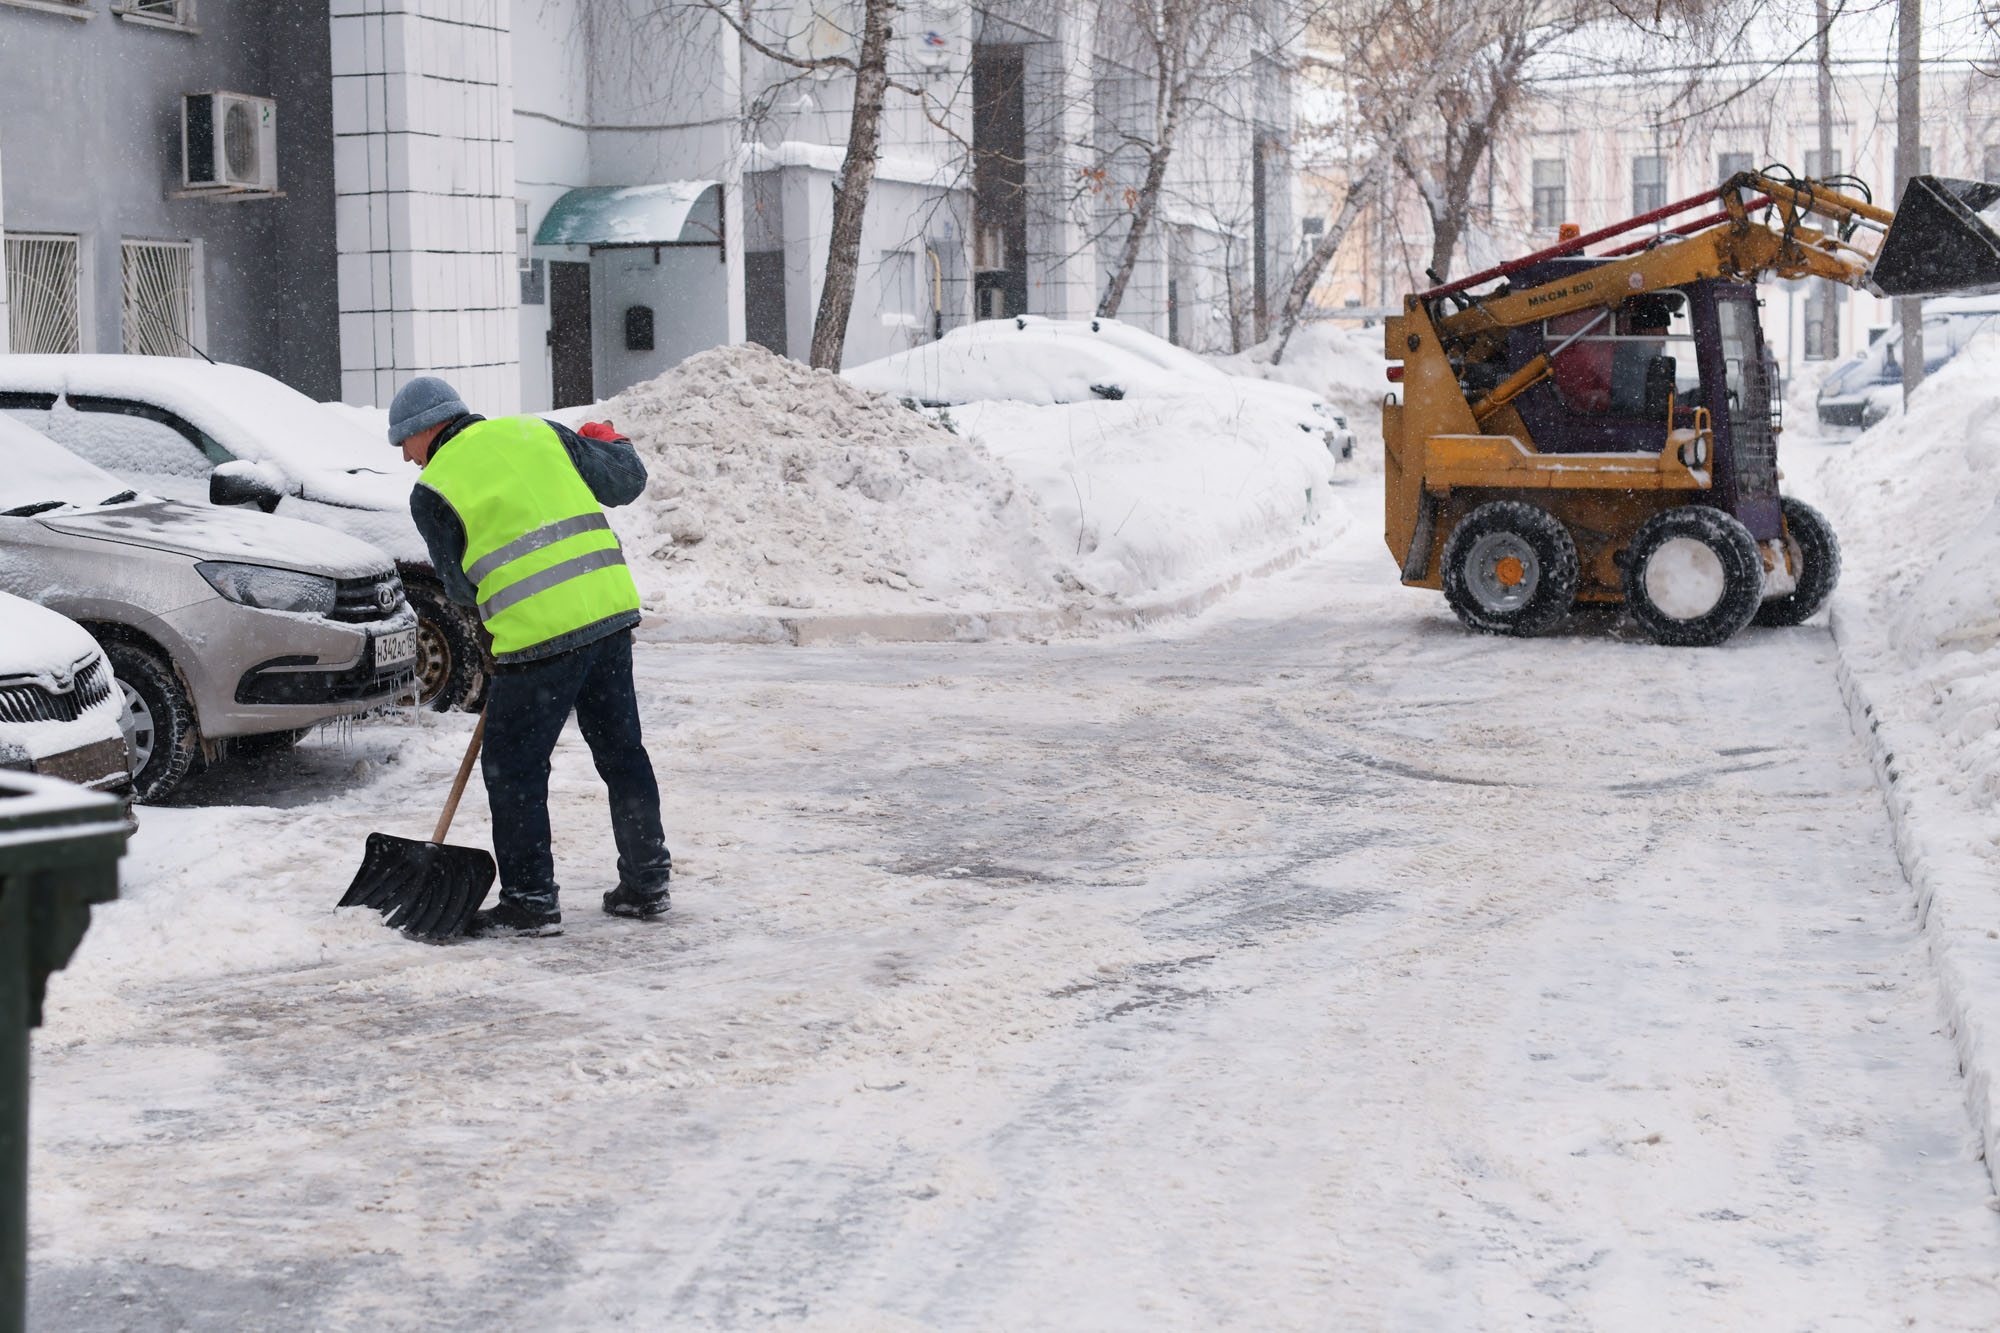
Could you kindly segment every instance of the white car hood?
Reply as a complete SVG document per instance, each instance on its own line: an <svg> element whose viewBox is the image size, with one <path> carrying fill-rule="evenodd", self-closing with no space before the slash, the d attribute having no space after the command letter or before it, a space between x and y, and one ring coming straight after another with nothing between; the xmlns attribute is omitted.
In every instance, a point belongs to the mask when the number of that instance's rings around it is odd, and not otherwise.
<svg viewBox="0 0 2000 1333"><path fill-rule="evenodd" d="M0 678L27 676L52 680L67 673L79 659L96 655L97 644L85 630L67 617L19 597L0 592Z"/></svg>
<svg viewBox="0 0 2000 1333"><path fill-rule="evenodd" d="M374 575L392 567L392 561L377 547L323 526L238 509L188 505L171 501L147 501L94 510L50 513L37 518L47 528L63 534L128 544L205 559L254 563L340 578Z"/></svg>

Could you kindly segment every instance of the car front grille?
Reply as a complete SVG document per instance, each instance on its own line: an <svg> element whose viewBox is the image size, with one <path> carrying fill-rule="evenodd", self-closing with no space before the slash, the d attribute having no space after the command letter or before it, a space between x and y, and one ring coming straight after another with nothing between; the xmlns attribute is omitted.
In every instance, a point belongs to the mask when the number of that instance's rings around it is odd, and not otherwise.
<svg viewBox="0 0 2000 1333"><path fill-rule="evenodd" d="M35 682L19 682L0 684L0 722L25 723L49 721L68 723L110 696L111 679L103 658L97 658L76 674L71 689L62 692L52 691Z"/></svg>
<svg viewBox="0 0 2000 1333"><path fill-rule="evenodd" d="M404 604L404 594L398 575L392 570L376 576L336 580L336 604L329 618L339 621L359 623L389 619L398 613Z"/></svg>

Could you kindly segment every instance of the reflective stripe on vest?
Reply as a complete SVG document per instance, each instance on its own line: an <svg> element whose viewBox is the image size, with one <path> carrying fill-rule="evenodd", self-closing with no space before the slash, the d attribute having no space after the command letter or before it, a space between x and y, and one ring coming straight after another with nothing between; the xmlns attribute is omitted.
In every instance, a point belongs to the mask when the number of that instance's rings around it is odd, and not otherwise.
<svg viewBox="0 0 2000 1333"><path fill-rule="evenodd" d="M458 433L426 466L419 481L441 496L459 517L467 535L464 556L467 577L475 584L480 618L493 637L495 656L501 660L613 616L639 610L639 596L607 518L570 459L557 433L540 419L521 417L474 423Z"/></svg>

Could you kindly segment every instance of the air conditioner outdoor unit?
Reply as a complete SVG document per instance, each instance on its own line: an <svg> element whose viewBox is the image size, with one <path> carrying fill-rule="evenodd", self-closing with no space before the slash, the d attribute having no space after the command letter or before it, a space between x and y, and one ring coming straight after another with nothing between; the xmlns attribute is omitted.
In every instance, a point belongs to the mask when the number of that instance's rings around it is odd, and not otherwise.
<svg viewBox="0 0 2000 1333"><path fill-rule="evenodd" d="M277 192L277 148L276 101L270 98L220 91L184 94L183 103L184 187L190 191L243 192Z"/></svg>

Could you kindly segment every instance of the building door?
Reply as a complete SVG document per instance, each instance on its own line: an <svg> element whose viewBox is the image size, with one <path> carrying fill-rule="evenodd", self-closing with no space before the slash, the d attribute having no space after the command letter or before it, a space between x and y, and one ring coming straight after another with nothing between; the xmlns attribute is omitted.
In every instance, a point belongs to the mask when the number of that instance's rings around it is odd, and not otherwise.
<svg viewBox="0 0 2000 1333"><path fill-rule="evenodd" d="M588 263L551 261L548 265L551 328L548 337L551 351L552 407L557 409L594 402L591 319L590 267Z"/></svg>
<svg viewBox="0 0 2000 1333"><path fill-rule="evenodd" d="M976 45L973 65L974 228L972 237L976 319L1013 317L1027 311L1026 158L1024 57L1020 47Z"/></svg>
<svg viewBox="0 0 2000 1333"><path fill-rule="evenodd" d="M785 285L785 253L781 250L745 253L746 340L763 346L780 356L787 355L787 315Z"/></svg>

